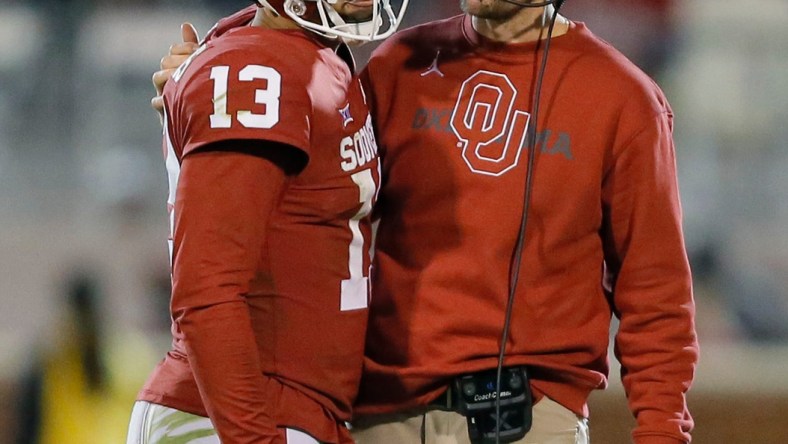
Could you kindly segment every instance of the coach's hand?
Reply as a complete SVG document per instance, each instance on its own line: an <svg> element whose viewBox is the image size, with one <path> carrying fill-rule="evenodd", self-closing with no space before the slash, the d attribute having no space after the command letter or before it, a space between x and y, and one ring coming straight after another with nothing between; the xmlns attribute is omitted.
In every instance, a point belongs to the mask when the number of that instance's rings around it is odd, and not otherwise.
<svg viewBox="0 0 788 444"><path fill-rule="evenodd" d="M191 54L195 52L199 45L199 36L194 26L190 23L181 24L182 42L175 43L170 46L169 53L161 59L160 66L160 70L153 74L152 81L157 95L151 99L151 106L162 115L164 104L162 95L164 86L174 72Z"/></svg>

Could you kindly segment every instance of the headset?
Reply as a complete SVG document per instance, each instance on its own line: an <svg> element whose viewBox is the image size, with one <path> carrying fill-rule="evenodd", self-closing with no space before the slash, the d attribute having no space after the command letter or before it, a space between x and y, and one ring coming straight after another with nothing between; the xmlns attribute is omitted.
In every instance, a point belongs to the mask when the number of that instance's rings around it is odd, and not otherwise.
<svg viewBox="0 0 788 444"><path fill-rule="evenodd" d="M559 11L565 0L551 0L535 3L530 3L526 0L503 0L509 3L523 7L537 8L553 5L554 9L550 19L547 35L544 45L544 50L539 71L537 75L532 104L533 128L528 134L527 145L530 149L528 155L522 216L517 238L516 245L510 266L510 280L509 291L501 337L496 373L496 392L500 394L503 366L509 333L514 302L523 252L533 185L533 172L535 163L536 139L540 99L543 81L546 70L550 46L554 27ZM500 421L496 420L495 443L500 444ZM495 402L496 418L500 418L500 396L496 396Z"/></svg>

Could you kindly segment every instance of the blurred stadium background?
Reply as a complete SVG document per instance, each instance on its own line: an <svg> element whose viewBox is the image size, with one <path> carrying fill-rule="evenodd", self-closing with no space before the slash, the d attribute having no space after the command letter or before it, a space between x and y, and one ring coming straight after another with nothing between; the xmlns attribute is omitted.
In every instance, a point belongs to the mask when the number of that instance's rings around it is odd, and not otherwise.
<svg viewBox="0 0 788 444"><path fill-rule="evenodd" d="M170 44L180 38L179 23L190 19L203 34L217 18L249 3L242 0L117 0L3 0L0 4L0 374L0 444L35 444L32 437L14 439L35 413L48 418L50 430L40 430L42 442L123 444L125 424L136 389L167 347L168 271L166 241L166 174L161 160L159 120L148 104L153 91L149 79ZM695 443L788 444L788 277L788 60L788 1L776 0L568 0L564 13L585 23L632 58L662 85L676 112L676 137L687 240L694 272L702 355L695 386L688 397L697 421ZM617 375L611 376L611 389L592 395L592 443L627 443L631 422ZM411 24L458 13L458 0L415 0L407 20ZM88 375L78 370L81 362L99 363ZM69 406L72 393L85 395L83 405ZM358 52L362 65L372 48L364 48ZM77 429L70 415L78 418L88 433Z"/></svg>

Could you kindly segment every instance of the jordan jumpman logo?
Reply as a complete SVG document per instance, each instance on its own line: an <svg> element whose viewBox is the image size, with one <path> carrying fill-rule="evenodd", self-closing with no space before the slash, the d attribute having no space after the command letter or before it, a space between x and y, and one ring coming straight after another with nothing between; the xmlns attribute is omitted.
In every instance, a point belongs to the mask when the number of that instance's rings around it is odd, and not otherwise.
<svg viewBox="0 0 788 444"><path fill-rule="evenodd" d="M444 74L443 74L438 66L438 62L440 55L440 50L438 50L434 60L433 61L431 65L425 72L421 73L422 78L423 77L427 77L426 76L434 73L439 75L440 77L444 77Z"/></svg>

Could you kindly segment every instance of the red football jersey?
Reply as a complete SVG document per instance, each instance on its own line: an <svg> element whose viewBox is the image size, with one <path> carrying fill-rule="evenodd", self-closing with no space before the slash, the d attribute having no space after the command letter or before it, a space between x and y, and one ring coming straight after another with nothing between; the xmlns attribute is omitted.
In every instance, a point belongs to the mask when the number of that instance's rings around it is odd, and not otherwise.
<svg viewBox="0 0 788 444"><path fill-rule="evenodd" d="M243 408L213 393L217 386L232 399L233 380L222 380L221 369L236 369L233 362L214 363L202 348L199 361L190 354L195 342L183 330L202 327L189 325L201 310L243 298L247 311L222 320L208 319L229 334L250 324L253 337L241 338L244 346L252 345L260 369L268 407L276 425L304 430L322 442L346 442L351 439L342 422L350 419L350 409L356 395L361 370L368 301L371 236L369 215L376 196L380 177L376 142L363 92L348 63L304 31L275 31L241 26L205 43L175 74L165 89L165 154L170 183L173 271L173 347L142 390L140 399L203 415L214 412L223 419L212 418L223 441L236 442L231 425ZM307 158L306 167L286 179L275 197L276 203L267 218L267 230L250 245L241 245L238 254L215 250L223 245L205 245L201 254L200 237L178 227L201 216L179 208L186 164L209 145L226 141L280 150L295 158ZM240 224L231 216L215 230L233 242L233 230L243 231L256 223L256 209L243 206L245 195L259 192L266 179L252 177L237 190L224 190L222 176L210 170L210 162L206 180L215 182L215 193L234 193L226 198L236 203ZM262 248L248 282L239 282L237 291L219 287L223 274L232 274L236 265L216 262L239 261L237 267L246 267L244 249ZM212 193L211 183L200 185L198 176L189 179ZM242 154L236 170L247 168ZM204 256L197 259L188 258L183 251ZM242 386L237 398L243 402Z"/></svg>
<svg viewBox="0 0 788 444"><path fill-rule="evenodd" d="M537 122L532 115L533 88L544 50L535 43L504 44L487 40L474 31L468 17L458 17L405 30L376 48L365 73L383 161L383 184L376 212L380 213L365 365L357 414L391 412L427 405L455 376L496 367L513 259L523 211L529 128L536 128L536 157L525 244L507 346L506 365L530 365L535 393L545 394L581 415L585 414L588 392L606 385L609 329L613 310L621 319L616 342L632 409L638 420L637 434L668 436L685 441L692 424L683 396L691 381L697 356L690 273L683 243L672 137L672 111L658 87L625 58L578 23L552 41Z"/></svg>

